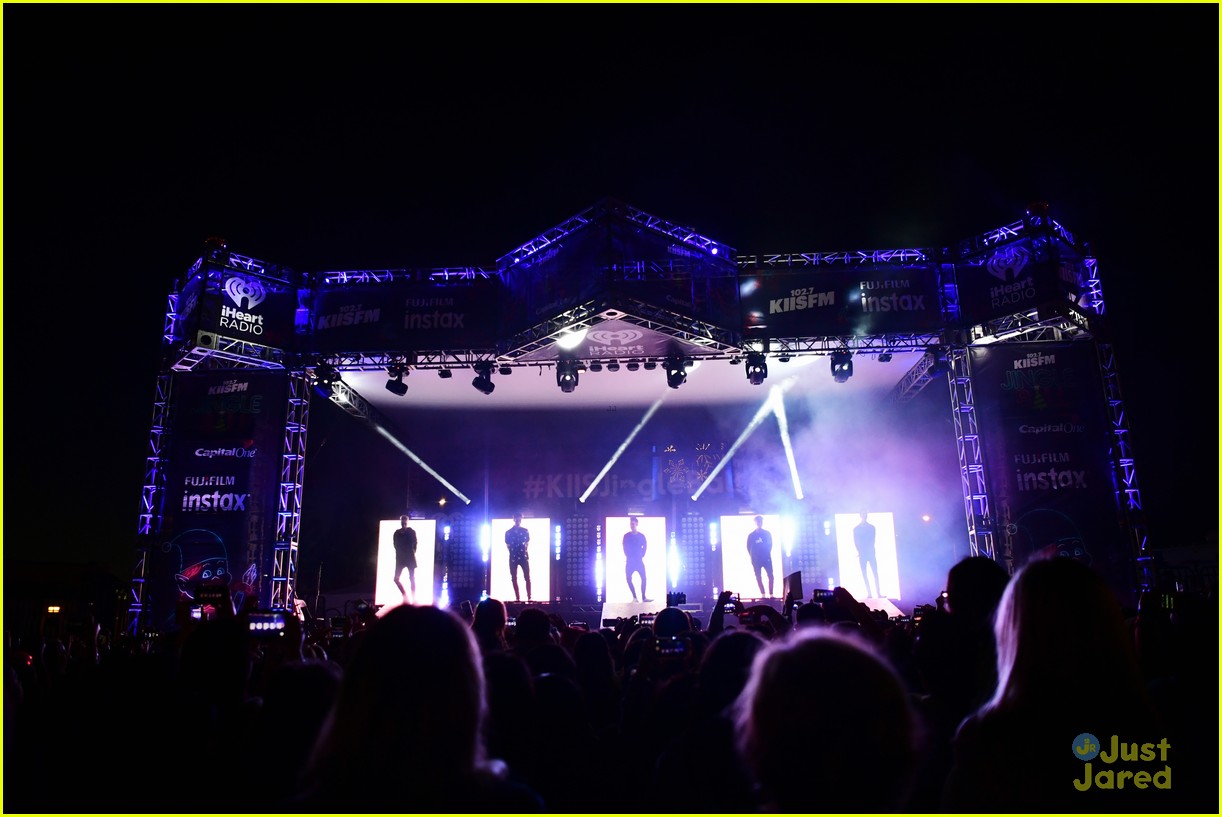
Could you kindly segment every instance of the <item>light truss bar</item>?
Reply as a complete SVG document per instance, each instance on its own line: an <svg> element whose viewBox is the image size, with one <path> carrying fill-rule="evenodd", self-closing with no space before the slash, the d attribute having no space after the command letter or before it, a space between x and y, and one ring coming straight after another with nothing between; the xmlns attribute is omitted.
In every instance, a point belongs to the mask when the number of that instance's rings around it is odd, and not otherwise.
<svg viewBox="0 0 1222 817"><path fill-rule="evenodd" d="M929 347L925 353L900 380L891 391L890 398L897 403L902 404L908 402L919 394L933 379L947 370L947 354L945 349L941 347Z"/></svg>
<svg viewBox="0 0 1222 817"><path fill-rule="evenodd" d="M172 388L172 376L167 372L162 372L157 379L145 472L137 530L137 545L128 597L128 606L125 622L125 632L132 637L138 637L145 609L145 585L150 547L162 526L165 489L165 458L164 439L168 432L169 407Z"/></svg>
<svg viewBox="0 0 1222 817"><path fill-rule="evenodd" d="M1075 246L1074 236L1059 223L1044 214L1034 214L1028 211L1027 218L1014 223L993 229L983 234L961 242L957 246L957 255L961 257L993 249L998 245L1011 242L1027 234L1031 234L1037 231L1050 234L1064 241L1071 246Z"/></svg>
<svg viewBox="0 0 1222 817"><path fill-rule="evenodd" d="M1136 579L1140 590L1153 589L1157 579L1151 554L1148 549L1146 526L1130 437L1130 431L1122 400L1118 372L1115 364L1114 351L1110 344L1099 343L1097 349L1106 401L1110 417L1112 437L1109 453L1112 464L1117 507L1123 523L1129 534L1131 548L1137 570Z"/></svg>
<svg viewBox="0 0 1222 817"><path fill-rule="evenodd" d="M541 325L533 330L539 336L512 350L499 353L493 349L437 350L414 350L412 362L406 366L411 370L464 369L473 367L475 363L488 360L515 368L545 367L554 365L554 361L521 359L524 355L554 342L554 334L581 322L571 310L572 321L559 321ZM936 333L910 333L912 334L806 338L770 338L770 351L772 355L787 354L792 357L828 354L832 351L847 348L859 354L905 353L925 350L942 342L941 335ZM401 349L328 355L324 361L339 371L381 371L394 364L404 365L404 353ZM751 340L741 345L730 345L719 341L689 340L694 344L703 344L703 350L695 352L691 356L704 360L724 360L742 356L753 348ZM672 329L626 315L618 315L619 319L682 337ZM552 333L542 331L552 324Z"/></svg>
<svg viewBox="0 0 1222 817"><path fill-rule="evenodd" d="M317 273L317 279L323 284L386 283L397 281L436 282L441 281L486 279L500 276L497 272L474 267L461 266L426 269L389 269L330 271Z"/></svg>
<svg viewBox="0 0 1222 817"><path fill-rule="evenodd" d="M288 392L281 464L281 469L269 606L273 608L294 609L296 595L295 590L299 541L309 408L310 383L305 369L289 371Z"/></svg>
<svg viewBox="0 0 1222 817"><path fill-rule="evenodd" d="M497 260L497 268L502 272L520 263L527 261L565 237L587 225L596 215L596 211L600 208L596 205L586 209L511 251Z"/></svg>
<svg viewBox="0 0 1222 817"><path fill-rule="evenodd" d="M723 257L729 263L733 262L733 248L703 236L690 229L650 215L630 205L620 204L620 213L629 220L666 235L686 245L697 247L713 255Z"/></svg>
<svg viewBox="0 0 1222 817"><path fill-rule="evenodd" d="M810 354L825 355L838 350L848 349L857 354L899 353L921 351L941 343L941 335L937 333L909 333L890 335L870 335L835 337L769 338L769 350L772 357L784 354L797 357ZM743 345L742 352L750 351L749 345Z"/></svg>
<svg viewBox="0 0 1222 817"><path fill-rule="evenodd" d="M206 257L200 257L192 267L189 274L196 272L206 261L227 267L274 278L283 283L289 283L293 273L291 269L276 264L272 264L224 249L211 250Z"/></svg>
<svg viewBox="0 0 1222 817"><path fill-rule="evenodd" d="M861 250L828 252L784 253L736 256L735 261L739 268L825 266L854 266L868 264L894 264L927 262L938 254L936 250L928 249L890 249L888 250Z"/></svg>
<svg viewBox="0 0 1222 817"><path fill-rule="evenodd" d="M961 484L967 522L970 556L983 556L996 560L993 526L989 509L989 493L987 489L987 479L975 406L970 367L970 355L966 348L951 350L946 357L949 373L950 393L961 475ZM1009 573L1013 573L1013 559L1008 540L1003 565Z"/></svg>
<svg viewBox="0 0 1222 817"><path fill-rule="evenodd" d="M724 258L727 264L733 264L733 248L702 235L691 229L651 215L628 204L611 199L605 199L506 254L497 260L497 268L502 272L516 266L533 263L539 254L602 215L612 213L670 238L684 245L696 248L713 256Z"/></svg>
<svg viewBox="0 0 1222 817"><path fill-rule="evenodd" d="M177 371L191 371L207 361L213 367L222 366L229 368L258 368L273 369L284 368L284 352L279 349L203 332L213 340L208 344L194 344L185 350L171 368Z"/></svg>
<svg viewBox="0 0 1222 817"><path fill-rule="evenodd" d="M1101 283L1098 273L1097 259L1089 257L1084 259L1087 274L1085 282L1085 292L1081 295L1081 300L1084 306L1099 316L1103 316L1105 310Z"/></svg>

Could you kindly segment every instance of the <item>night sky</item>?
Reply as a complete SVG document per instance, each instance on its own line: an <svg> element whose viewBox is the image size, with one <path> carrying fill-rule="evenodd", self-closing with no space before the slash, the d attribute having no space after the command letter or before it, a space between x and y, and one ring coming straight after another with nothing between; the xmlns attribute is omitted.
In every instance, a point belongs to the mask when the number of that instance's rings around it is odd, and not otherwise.
<svg viewBox="0 0 1222 817"><path fill-rule="evenodd" d="M546 5L73 5L5 5L4 554L6 560L95 561L129 577L167 293L212 236L224 237L233 251L300 270L483 266L608 195L751 254L946 246L1020 219L1029 202L1047 201L1054 218L1092 246L1099 262L1152 544L1217 544L1218 7L1214 5Z"/></svg>

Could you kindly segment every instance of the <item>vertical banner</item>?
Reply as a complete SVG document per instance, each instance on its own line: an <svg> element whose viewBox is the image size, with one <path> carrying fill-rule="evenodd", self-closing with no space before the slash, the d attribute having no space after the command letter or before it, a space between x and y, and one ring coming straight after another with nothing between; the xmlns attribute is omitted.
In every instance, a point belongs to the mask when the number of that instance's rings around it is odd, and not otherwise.
<svg viewBox="0 0 1222 817"><path fill-rule="evenodd" d="M285 371L254 369L190 372L175 375L172 405L173 427L168 447L163 522L157 545L152 549L146 574L150 627L164 632L174 627L178 602L196 602L200 584L226 587L236 609L252 598L263 604L270 593L264 579L271 572L278 504L280 453L283 433L287 376Z"/></svg>
<svg viewBox="0 0 1222 817"><path fill-rule="evenodd" d="M1042 555L1061 554L1085 561L1103 574L1127 604L1132 590L1132 563L1116 505L1112 465L1109 459L1109 426L1095 347L1090 341L1071 344L997 344L969 349L974 388L997 534L995 540L998 560L1011 571Z"/></svg>

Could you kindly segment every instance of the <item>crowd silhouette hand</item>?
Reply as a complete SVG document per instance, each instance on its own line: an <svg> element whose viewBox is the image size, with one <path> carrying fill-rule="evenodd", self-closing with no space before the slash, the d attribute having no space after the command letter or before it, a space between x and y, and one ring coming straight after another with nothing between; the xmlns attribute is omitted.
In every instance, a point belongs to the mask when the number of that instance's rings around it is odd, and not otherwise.
<svg viewBox="0 0 1222 817"><path fill-rule="evenodd" d="M850 613L853 618L861 628L863 634L872 639L881 640L885 635L873 615L870 607L864 603L859 601L845 587L839 586L833 589L833 599L842 609Z"/></svg>

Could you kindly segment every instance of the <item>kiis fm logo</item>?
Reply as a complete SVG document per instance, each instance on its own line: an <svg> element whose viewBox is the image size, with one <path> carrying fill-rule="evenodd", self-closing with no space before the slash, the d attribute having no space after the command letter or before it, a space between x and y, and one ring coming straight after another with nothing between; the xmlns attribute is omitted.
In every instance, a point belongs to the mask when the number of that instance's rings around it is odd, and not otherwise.
<svg viewBox="0 0 1222 817"><path fill-rule="evenodd" d="M1170 748L1169 742L1165 737L1157 743L1120 742L1118 735L1112 735L1109 748L1104 751L1098 738L1090 733L1081 733L1073 740L1072 749L1074 756L1086 763L1083 778L1073 780L1074 787L1079 791L1085 791L1095 788L1102 790L1124 789L1127 784L1139 789L1147 789L1152 781L1155 788L1167 790L1171 789L1171 769L1167 762ZM1162 769L1152 773L1145 769L1118 769L1108 768L1119 761L1125 763L1150 762L1155 760L1164 764ZM1094 771L1092 762L1097 758L1105 768Z"/></svg>

